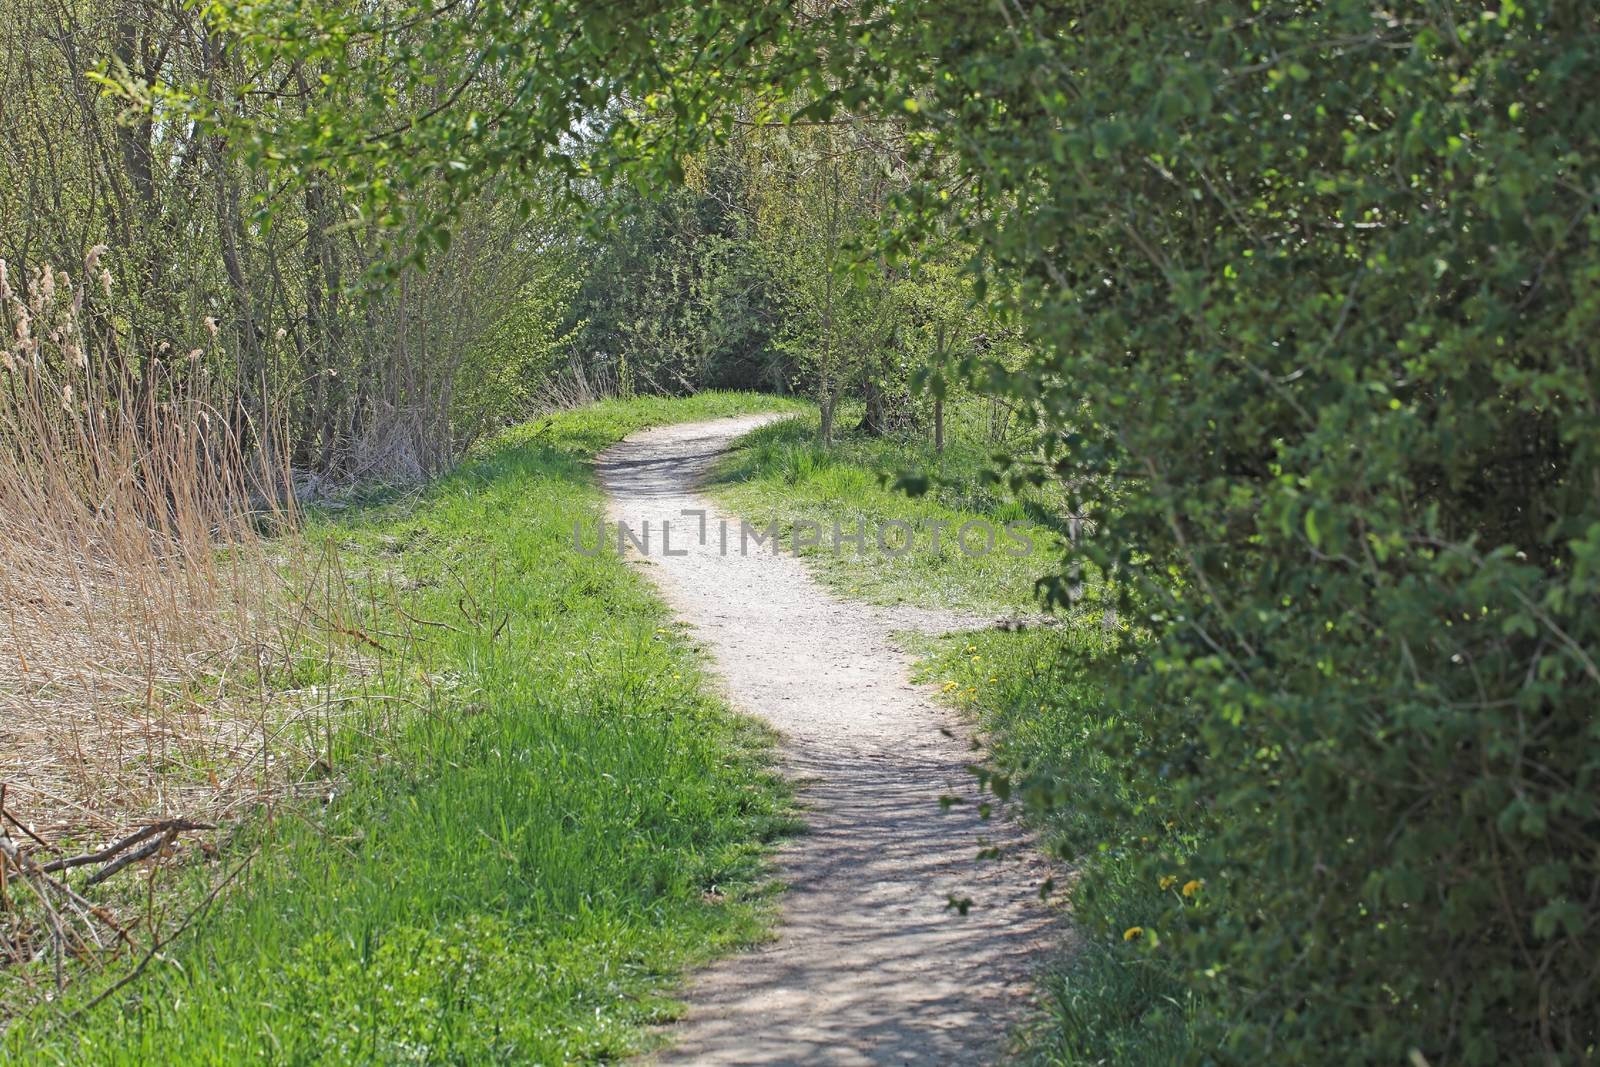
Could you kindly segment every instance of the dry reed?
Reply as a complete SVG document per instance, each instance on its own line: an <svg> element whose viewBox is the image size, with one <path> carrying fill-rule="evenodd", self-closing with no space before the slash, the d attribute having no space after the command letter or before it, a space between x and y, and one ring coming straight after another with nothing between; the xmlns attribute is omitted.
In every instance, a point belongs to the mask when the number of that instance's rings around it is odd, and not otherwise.
<svg viewBox="0 0 1600 1067"><path fill-rule="evenodd" d="M47 838L104 839L150 819L208 816L268 787L273 770L261 757L270 726L261 702L240 696L259 669L274 581L262 536L268 525L292 521L292 498L279 490L267 434L243 418L201 350L133 358L92 305L110 295L113 283L98 247L90 253L80 283L46 266L19 280L0 262L0 756L9 813Z"/></svg>

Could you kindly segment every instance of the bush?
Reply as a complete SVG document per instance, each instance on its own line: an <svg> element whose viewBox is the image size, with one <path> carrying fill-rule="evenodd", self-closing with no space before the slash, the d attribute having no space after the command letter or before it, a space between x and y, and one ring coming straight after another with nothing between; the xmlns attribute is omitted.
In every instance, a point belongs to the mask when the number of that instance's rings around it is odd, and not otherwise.
<svg viewBox="0 0 1600 1067"><path fill-rule="evenodd" d="M1038 356L1003 386L1032 405L1052 472L1082 495L1103 530L1089 554L1120 569L1156 639L1131 654L1112 696L1132 725L1113 740L1142 804L1197 844L1148 848L1142 876L1169 887L1129 944L1168 965L1211 1003L1196 1046L1235 1061L1469 1062L1592 1056L1599 1036L1600 734L1593 714L1600 691L1600 435L1592 338L1600 321L1600 27L1593 7L1554 0L1498 7L1151 3L1048 5L1000 34L989 12L952 4L925 41L944 74L905 82L940 124L960 124L962 163L981 203L1016 205L971 221L992 257L991 290L1026 312Z"/></svg>

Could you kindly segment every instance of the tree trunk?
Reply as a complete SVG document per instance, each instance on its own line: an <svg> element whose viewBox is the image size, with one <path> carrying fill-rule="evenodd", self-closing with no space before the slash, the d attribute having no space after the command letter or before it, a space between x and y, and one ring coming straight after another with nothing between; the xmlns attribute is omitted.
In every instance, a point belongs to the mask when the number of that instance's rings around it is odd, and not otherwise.
<svg viewBox="0 0 1600 1067"><path fill-rule="evenodd" d="M945 443L944 410L944 396L947 386L944 377L944 369L949 352L948 343L949 338L945 323L941 322L937 325L935 343L934 408L934 444L936 454L942 455Z"/></svg>
<svg viewBox="0 0 1600 1067"><path fill-rule="evenodd" d="M886 431L886 416L883 391L876 380L869 376L864 383L864 394L865 410L862 419L857 430L872 436L882 436Z"/></svg>

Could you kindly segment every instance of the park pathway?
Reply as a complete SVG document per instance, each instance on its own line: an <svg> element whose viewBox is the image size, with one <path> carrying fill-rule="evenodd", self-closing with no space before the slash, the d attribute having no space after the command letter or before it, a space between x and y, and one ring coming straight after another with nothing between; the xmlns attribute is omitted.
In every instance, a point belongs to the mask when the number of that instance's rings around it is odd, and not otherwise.
<svg viewBox="0 0 1600 1067"><path fill-rule="evenodd" d="M610 498L608 519L651 530L649 553L635 560L706 649L733 705L775 726L782 738L783 768L798 788L809 829L779 850L779 876L786 885L777 940L707 968L691 981L685 996L690 1009L657 1062L671 1064L982 1064L1000 1058L1011 1026L1028 1011L1032 972L1060 935L1036 892L1047 873L1013 820L978 818L968 763L973 757L968 730L910 677L911 658L896 647L893 635L918 621L914 613L882 611L833 596L787 551L775 557L767 546L740 553L739 521L729 520L727 554L721 550L721 512L695 490L720 453L771 416L747 416L641 431L599 457L598 471ZM976 854L990 844L1002 848L1004 859L979 863ZM942 812L939 798L953 793L970 801ZM699 544L700 520L684 510L706 510L706 544ZM660 551L663 520L671 529L671 555ZM946 904L963 898L973 903L965 916Z"/></svg>

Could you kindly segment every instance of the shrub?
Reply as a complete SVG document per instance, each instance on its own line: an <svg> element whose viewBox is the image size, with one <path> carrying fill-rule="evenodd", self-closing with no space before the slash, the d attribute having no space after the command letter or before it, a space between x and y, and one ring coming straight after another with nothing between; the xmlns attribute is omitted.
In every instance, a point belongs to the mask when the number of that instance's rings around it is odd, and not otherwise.
<svg viewBox="0 0 1600 1067"><path fill-rule="evenodd" d="M1026 313L1038 356L1004 385L1031 405L1053 473L1083 496L1102 530L1089 554L1120 569L1157 638L1131 654L1111 697L1134 726L1113 741L1142 800L1195 845L1148 848L1141 870L1150 883L1177 877L1130 944L1182 974L1212 1005L1197 1046L1237 1061L1495 1062L1591 1056L1600 1036L1600 734L1593 714L1600 691L1600 437L1592 340L1600 320L1600 27L1593 7L1558 0L1506 5L1154 3L1041 5L1001 29L989 11L952 4L920 43L941 74L917 67L901 88L934 123L962 130L957 149L978 201L997 208L970 221L992 258L990 291Z"/></svg>

